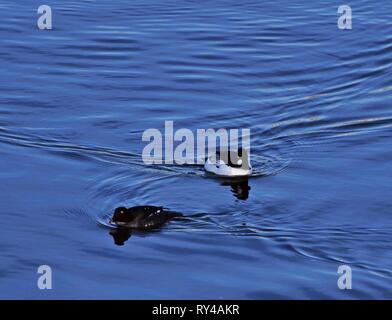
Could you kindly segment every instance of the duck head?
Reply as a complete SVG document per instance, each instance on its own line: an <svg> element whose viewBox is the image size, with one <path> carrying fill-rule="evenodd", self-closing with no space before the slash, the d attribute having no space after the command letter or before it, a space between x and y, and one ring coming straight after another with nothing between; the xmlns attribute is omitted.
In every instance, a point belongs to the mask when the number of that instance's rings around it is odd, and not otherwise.
<svg viewBox="0 0 392 320"><path fill-rule="evenodd" d="M119 207L115 209L113 216L109 221L110 224L119 225L124 225L132 221L134 217L132 216L134 215L130 214L128 209L124 207Z"/></svg>
<svg viewBox="0 0 392 320"><path fill-rule="evenodd" d="M248 150L241 147L240 147L235 155L235 152L233 157L233 153L230 154L230 160L229 162L232 167L237 168L251 169L250 160L250 155Z"/></svg>

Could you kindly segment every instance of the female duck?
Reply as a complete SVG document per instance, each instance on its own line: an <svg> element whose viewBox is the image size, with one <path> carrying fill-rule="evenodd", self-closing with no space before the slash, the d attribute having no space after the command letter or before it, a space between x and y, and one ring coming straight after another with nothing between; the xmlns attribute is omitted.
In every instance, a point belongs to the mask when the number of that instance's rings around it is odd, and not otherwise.
<svg viewBox="0 0 392 320"><path fill-rule="evenodd" d="M156 228L162 225L168 221L174 218L182 217L182 214L173 211L169 211L162 207L152 206L137 206L129 208L121 207L116 209L112 217L109 222L110 224L122 227L130 228L135 229L151 229Z"/></svg>

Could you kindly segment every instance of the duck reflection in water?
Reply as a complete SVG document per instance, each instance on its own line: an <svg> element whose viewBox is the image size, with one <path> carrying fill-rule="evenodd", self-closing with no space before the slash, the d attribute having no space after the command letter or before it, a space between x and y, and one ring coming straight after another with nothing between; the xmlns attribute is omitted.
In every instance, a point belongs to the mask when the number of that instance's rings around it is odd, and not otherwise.
<svg viewBox="0 0 392 320"><path fill-rule="evenodd" d="M173 219L180 219L184 218L182 214L177 212L171 211L163 207L151 206L138 206L130 208L119 207L115 210L112 217L108 222L112 225L117 226L117 229L109 231L114 239L116 245L123 245L130 237L133 230L142 231L146 231L158 228Z"/></svg>
<svg viewBox="0 0 392 320"><path fill-rule="evenodd" d="M251 188L249 185L248 178L246 177L239 177L237 178L224 178L222 182L221 183L222 186L230 186L233 194L237 199L242 200L246 200L248 199Z"/></svg>
<svg viewBox="0 0 392 320"><path fill-rule="evenodd" d="M123 246L126 241L131 237L131 229L127 228L119 227L116 229L114 229L109 232L109 233L113 238L115 244L119 246Z"/></svg>

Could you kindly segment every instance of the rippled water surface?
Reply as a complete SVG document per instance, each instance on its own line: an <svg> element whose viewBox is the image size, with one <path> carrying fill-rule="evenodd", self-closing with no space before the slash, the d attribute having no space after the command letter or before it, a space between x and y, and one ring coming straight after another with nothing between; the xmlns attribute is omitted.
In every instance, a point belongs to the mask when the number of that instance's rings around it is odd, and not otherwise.
<svg viewBox="0 0 392 320"><path fill-rule="evenodd" d="M124 1L49 1L53 11L53 31L41 31L36 28L38 1L0 1L0 210L2 225L0 236L0 298L217 298L263 299L287 298L392 298L392 202L391 198L392 160L391 140L392 136L392 1L357 1L353 4L353 29L344 31L337 28L339 1ZM252 164L256 174L249 179L249 195L240 196L246 185L236 185L206 176L200 166L144 165L141 156L145 143L141 138L147 127L164 130L164 120L173 120L175 128L251 128ZM174 221L160 230L123 236L124 246L116 246L106 222L116 206L162 205L190 217L185 221ZM53 271L53 290L37 290L37 266L49 264ZM353 290L338 290L338 267L343 264L353 267Z"/></svg>

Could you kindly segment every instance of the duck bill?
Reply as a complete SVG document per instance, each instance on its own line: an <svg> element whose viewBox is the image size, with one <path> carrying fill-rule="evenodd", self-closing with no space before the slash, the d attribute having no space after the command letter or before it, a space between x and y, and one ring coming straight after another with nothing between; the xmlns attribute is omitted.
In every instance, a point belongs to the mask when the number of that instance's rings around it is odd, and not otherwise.
<svg viewBox="0 0 392 320"><path fill-rule="evenodd" d="M118 221L113 221L113 219L110 219L109 222L109 224L116 226L124 226L128 223L124 222Z"/></svg>

